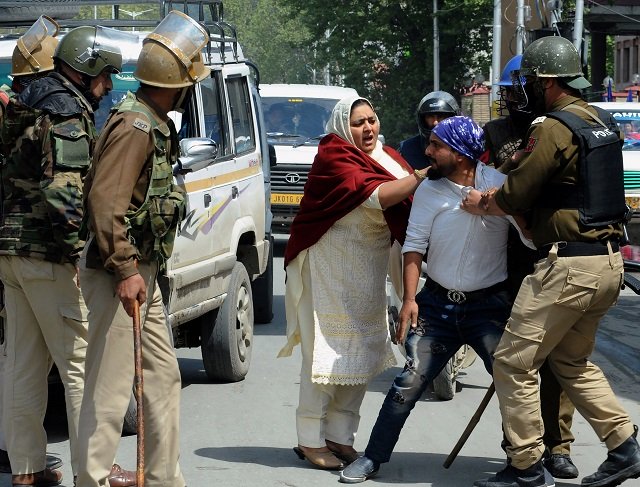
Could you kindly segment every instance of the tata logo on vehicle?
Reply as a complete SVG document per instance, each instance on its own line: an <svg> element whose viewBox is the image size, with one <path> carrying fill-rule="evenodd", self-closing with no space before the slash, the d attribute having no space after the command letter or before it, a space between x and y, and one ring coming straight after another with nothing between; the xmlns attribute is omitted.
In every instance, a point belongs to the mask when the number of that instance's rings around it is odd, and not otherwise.
<svg viewBox="0 0 640 487"><path fill-rule="evenodd" d="M285 176L285 180L287 183L294 184L298 183L301 179L300 175L296 173L287 173Z"/></svg>

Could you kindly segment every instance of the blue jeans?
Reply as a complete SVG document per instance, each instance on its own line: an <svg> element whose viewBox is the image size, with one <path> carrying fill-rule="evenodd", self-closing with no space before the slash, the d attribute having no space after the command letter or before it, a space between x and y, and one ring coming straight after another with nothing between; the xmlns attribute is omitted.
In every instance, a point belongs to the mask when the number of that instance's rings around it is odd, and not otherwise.
<svg viewBox="0 0 640 487"><path fill-rule="evenodd" d="M439 373L462 345L467 344L472 347L483 361L487 372L492 373L493 354L500 340L511 309L508 293L504 291L479 299L458 304L451 302L444 295L424 289L415 297L419 307L418 326L410 331L405 342L407 360L403 371L395 378L392 386L386 396L365 451L367 457L380 463L388 462L406 420L427 386Z"/></svg>

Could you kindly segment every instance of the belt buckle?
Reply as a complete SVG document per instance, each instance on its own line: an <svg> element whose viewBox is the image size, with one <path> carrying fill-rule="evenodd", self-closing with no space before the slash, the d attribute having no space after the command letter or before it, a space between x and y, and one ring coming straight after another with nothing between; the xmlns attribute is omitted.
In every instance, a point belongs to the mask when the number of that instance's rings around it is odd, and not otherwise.
<svg viewBox="0 0 640 487"><path fill-rule="evenodd" d="M455 303L458 304L464 303L466 301L466 297L464 293L462 291L454 290L448 290L447 293L447 297L450 301Z"/></svg>

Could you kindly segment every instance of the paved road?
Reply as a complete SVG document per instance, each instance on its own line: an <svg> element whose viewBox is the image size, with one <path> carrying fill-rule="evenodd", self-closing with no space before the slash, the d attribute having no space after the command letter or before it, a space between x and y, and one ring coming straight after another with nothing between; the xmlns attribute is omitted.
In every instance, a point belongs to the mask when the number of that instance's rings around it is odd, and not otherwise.
<svg viewBox="0 0 640 487"><path fill-rule="evenodd" d="M337 473L311 469L296 457L291 449L296 443L294 414L297 403L300 358L298 350L292 358L276 359L276 354L284 342L284 276L281 256L275 260L275 317L272 323L256 327L251 369L245 381L233 384L209 384L203 371L199 349L177 351L183 379L182 402L181 465L189 487L217 486L230 487L305 487L336 485ZM485 393L491 379L477 361L460 376L456 397L450 402L437 401L430 392L419 402L408 421L390 463L383 466L377 479L369 481L370 485L453 487L470 487L474 480L485 477L502 467L504 456L500 448L501 433L497 401L494 397L476 430L450 469L446 471L441 465ZM621 399L636 422L640 422L640 360L638 352L640 348L640 298L624 290L617 307L611 310L601 326L597 350L593 358L604 370ZM574 429L576 440L573 451L574 460L583 475L592 473L605 456L605 450L583 418L576 414ZM386 372L372 382L364 399L360 432L355 445L358 450L363 450L384 396L399 366ZM68 449L60 398L55 394L46 422L50 438L49 451L64 457L64 485L72 486ZM135 436L122 439L117 461L129 469L135 468ZM0 487L10 487L10 476L0 474ZM579 485L579 480L557 482L558 487ZM282 256L284 242L279 239L276 255ZM637 487L640 482L623 484Z"/></svg>

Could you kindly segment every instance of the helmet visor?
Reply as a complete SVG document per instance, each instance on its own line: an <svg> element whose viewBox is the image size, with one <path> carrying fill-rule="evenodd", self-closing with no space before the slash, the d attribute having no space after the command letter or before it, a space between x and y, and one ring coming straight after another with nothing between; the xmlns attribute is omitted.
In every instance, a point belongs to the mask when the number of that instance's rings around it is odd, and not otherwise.
<svg viewBox="0 0 640 487"><path fill-rule="evenodd" d="M176 56L183 65L193 80L196 81L197 77L193 64L194 60L209 40L209 36L204 28L194 20L188 16L180 12L173 10L167 15L147 38L153 40L162 44Z"/></svg>
<svg viewBox="0 0 640 487"><path fill-rule="evenodd" d="M38 71L40 66L36 59L31 55L42 43L47 36L55 37L59 30L59 26L54 20L49 17L42 15L16 42L18 49L24 58Z"/></svg>
<svg viewBox="0 0 640 487"><path fill-rule="evenodd" d="M29 54L33 52L42 42L47 36L55 37L58 33L59 27L55 21L49 17L42 15L20 38L18 42L22 44Z"/></svg>
<svg viewBox="0 0 640 487"><path fill-rule="evenodd" d="M139 38L137 34L132 32L127 32L107 27L97 26L93 52L96 53L94 57L100 57L100 52L112 54L116 56L121 56L123 63L134 61L137 57L133 57L129 54L136 53L139 49Z"/></svg>
<svg viewBox="0 0 640 487"><path fill-rule="evenodd" d="M525 87L527 81L525 76L526 76L525 70L515 70L511 72L512 89L510 93L509 102L519 110L522 110L526 108L529 102Z"/></svg>

